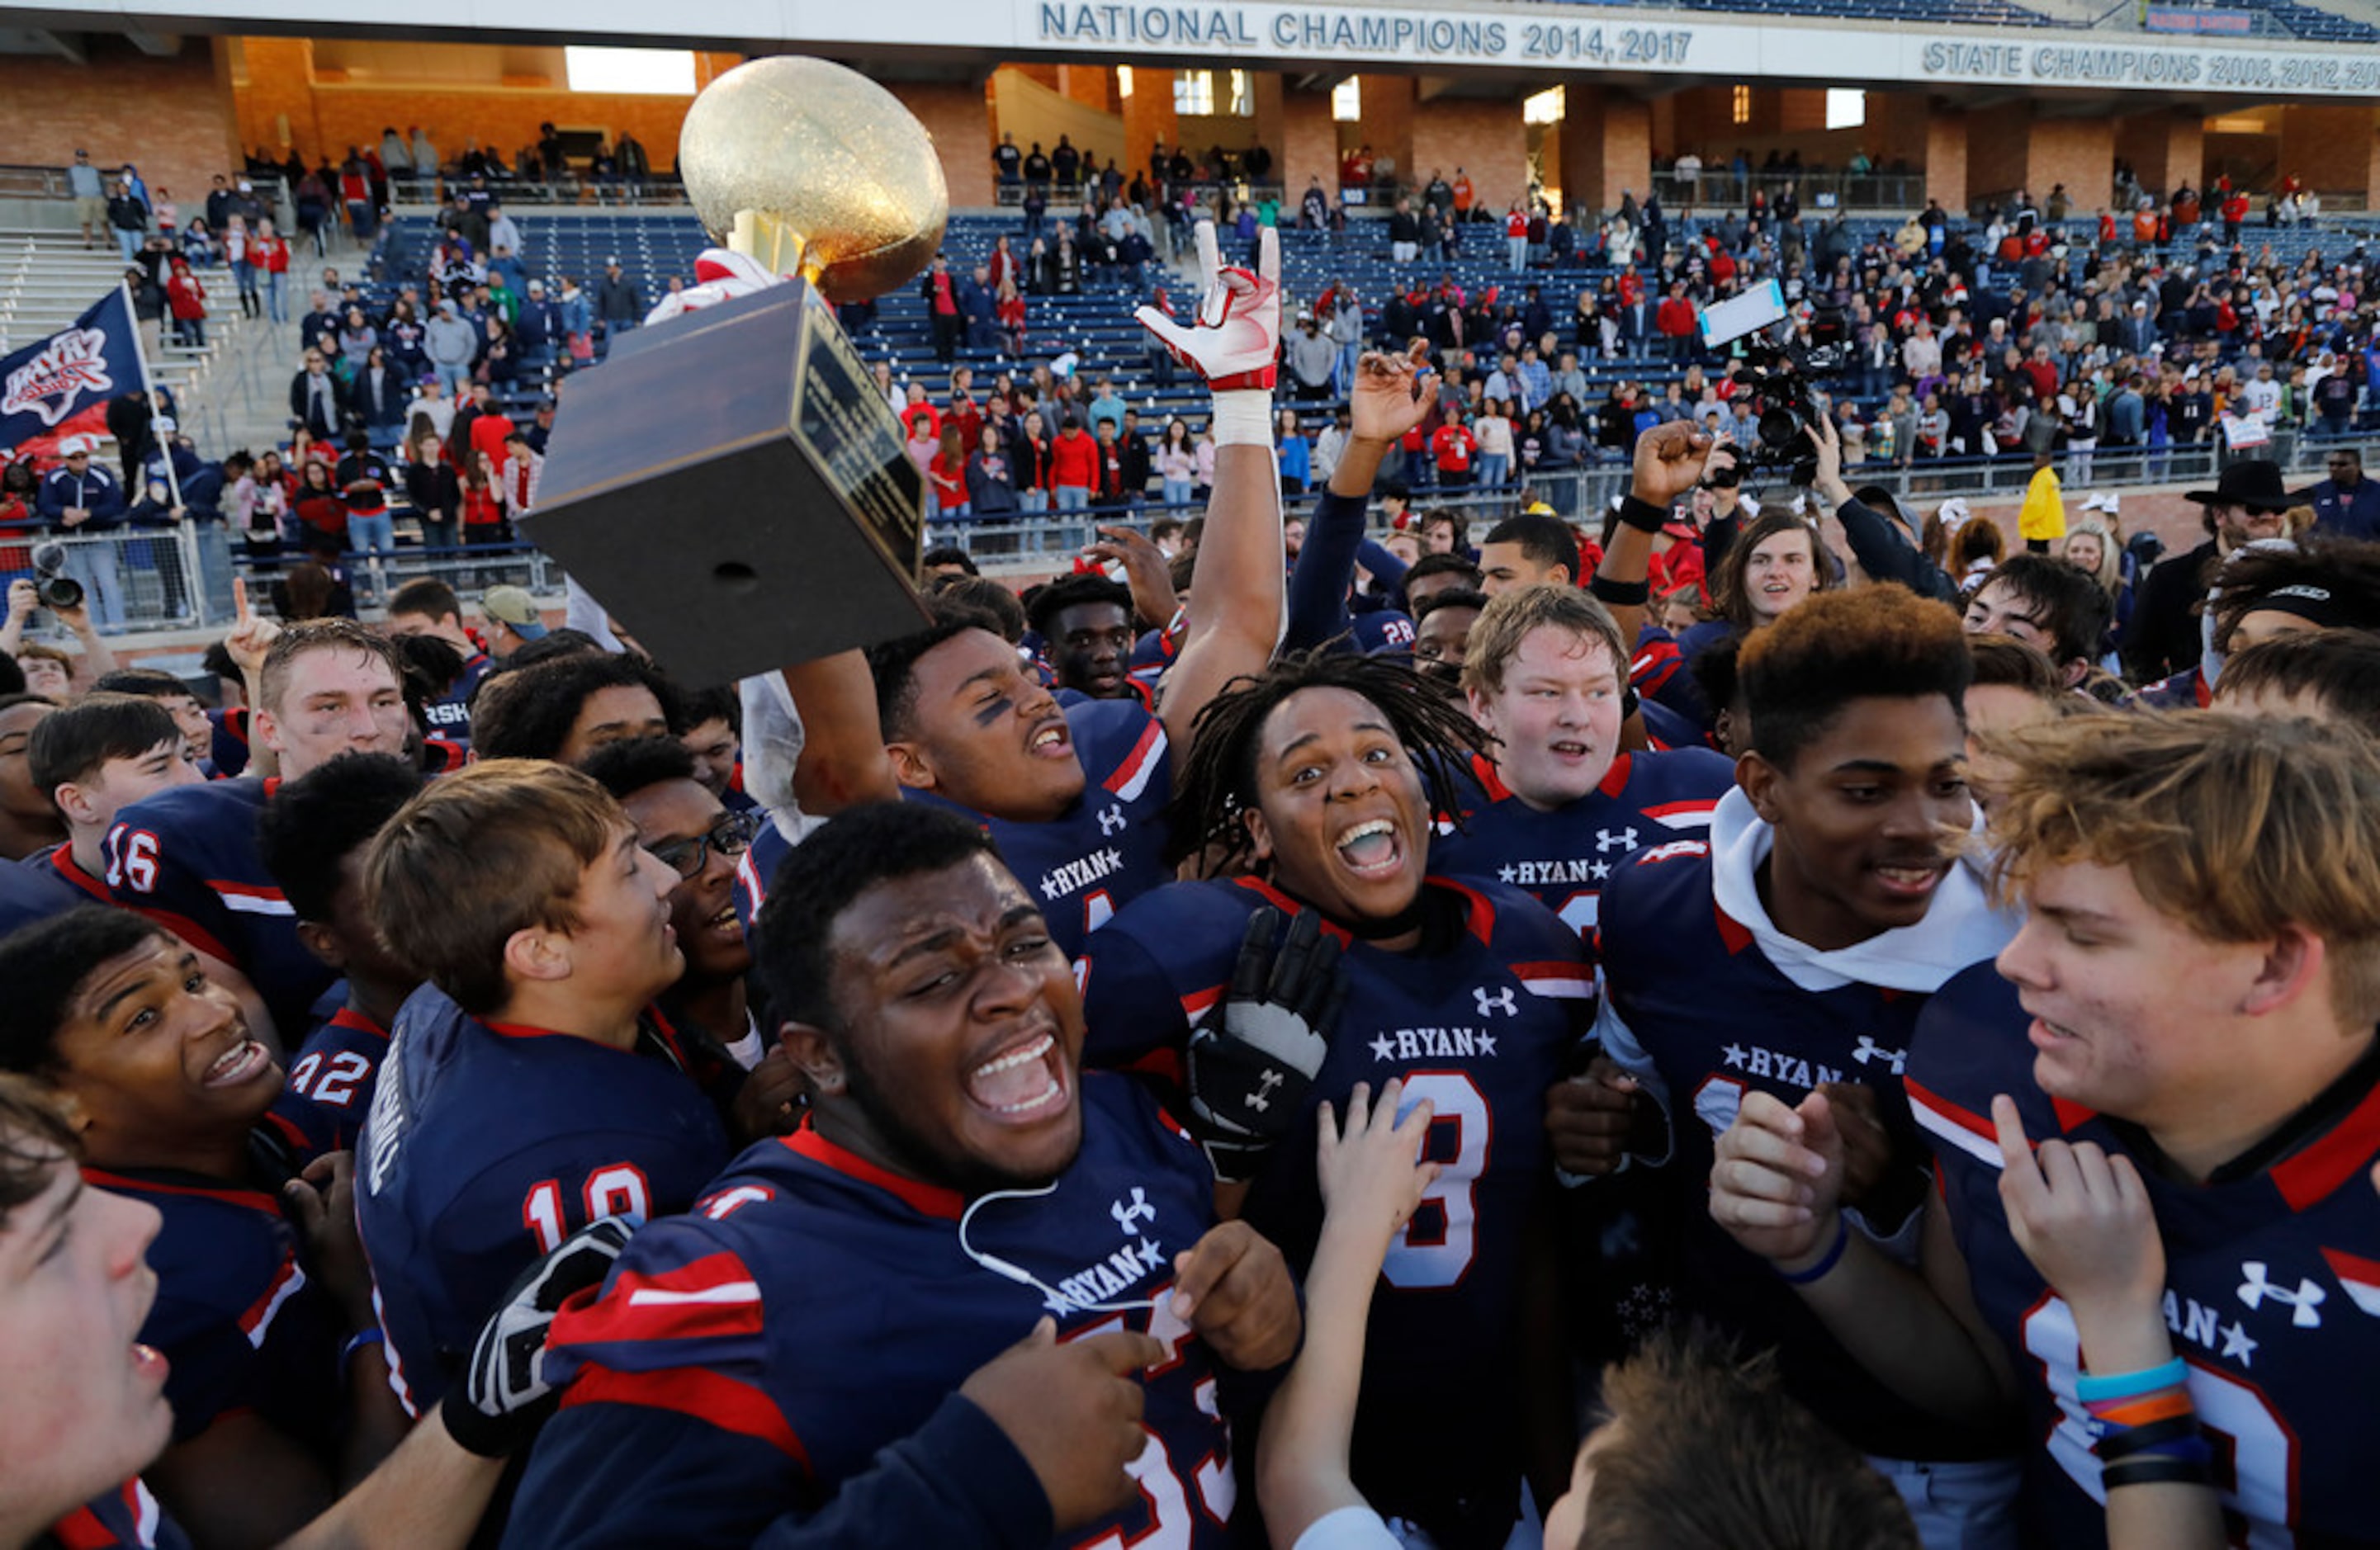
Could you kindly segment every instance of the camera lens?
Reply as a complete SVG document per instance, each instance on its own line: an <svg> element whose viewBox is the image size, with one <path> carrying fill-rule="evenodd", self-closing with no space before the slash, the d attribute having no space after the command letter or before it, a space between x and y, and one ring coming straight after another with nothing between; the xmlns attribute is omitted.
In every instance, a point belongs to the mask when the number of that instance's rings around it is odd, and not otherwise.
<svg viewBox="0 0 2380 1550"><path fill-rule="evenodd" d="M84 599L84 588L77 580L60 575L50 575L38 582L39 596L43 604L52 609L68 609L79 606Z"/></svg>

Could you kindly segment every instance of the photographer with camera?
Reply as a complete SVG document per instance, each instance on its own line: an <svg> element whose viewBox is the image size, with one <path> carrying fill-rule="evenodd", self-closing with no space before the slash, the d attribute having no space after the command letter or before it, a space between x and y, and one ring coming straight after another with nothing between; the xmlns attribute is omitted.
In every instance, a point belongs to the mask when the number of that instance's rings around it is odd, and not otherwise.
<svg viewBox="0 0 2380 1550"><path fill-rule="evenodd" d="M91 462L92 439L84 436L63 444L64 462L42 480L37 503L43 519L67 535L90 535L122 525L128 508L124 491L115 477ZM123 596L113 543L65 544L62 573L79 584L102 630L120 630L124 623Z"/></svg>
<svg viewBox="0 0 2380 1550"><path fill-rule="evenodd" d="M39 579L18 578L8 585L5 623L0 621L0 652L18 660L24 649L24 635L37 609L46 608L78 640L81 653L63 679L55 677L56 667L44 657L41 664L20 659L30 690L64 703L78 692L76 679L86 684L115 670L117 661L90 619L81 585L60 572L62 546L53 542L35 545L31 553Z"/></svg>

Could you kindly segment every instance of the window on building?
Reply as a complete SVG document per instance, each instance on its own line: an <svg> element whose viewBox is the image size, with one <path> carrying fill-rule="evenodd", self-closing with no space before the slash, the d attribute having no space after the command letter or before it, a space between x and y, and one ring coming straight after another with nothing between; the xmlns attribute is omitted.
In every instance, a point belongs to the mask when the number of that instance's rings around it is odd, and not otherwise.
<svg viewBox="0 0 2380 1550"><path fill-rule="evenodd" d="M1334 87L1331 93L1332 118L1335 122L1356 123L1361 122L1361 105L1359 78L1350 77Z"/></svg>
<svg viewBox="0 0 2380 1550"><path fill-rule="evenodd" d="M1252 77L1245 70L1233 70L1229 73L1228 113L1232 116L1254 117Z"/></svg>
<svg viewBox="0 0 2380 1550"><path fill-rule="evenodd" d="M1193 116L1212 116L1214 110L1213 72L1202 71L1177 71L1174 78L1174 100L1176 115Z"/></svg>
<svg viewBox="0 0 2380 1550"><path fill-rule="evenodd" d="M1731 111L1732 123L1738 126L1750 124L1752 117L1752 88L1747 85L1738 85L1732 88Z"/></svg>
<svg viewBox="0 0 2380 1550"><path fill-rule="evenodd" d="M1828 89L1825 99L1825 125L1828 130L1861 127L1865 123L1866 113L1864 91L1856 89Z"/></svg>
<svg viewBox="0 0 2380 1550"><path fill-rule="evenodd" d="M691 51L569 46L565 48L566 78L569 91L622 94L693 95L696 91L695 59Z"/></svg>
<svg viewBox="0 0 2380 1550"><path fill-rule="evenodd" d="M1117 88L1119 99L1128 99L1132 97L1135 87L1133 67L1127 66L1116 67Z"/></svg>
<svg viewBox="0 0 2380 1550"><path fill-rule="evenodd" d="M1524 100L1524 123L1531 125L1548 125L1561 121L1566 115L1566 89L1560 84Z"/></svg>

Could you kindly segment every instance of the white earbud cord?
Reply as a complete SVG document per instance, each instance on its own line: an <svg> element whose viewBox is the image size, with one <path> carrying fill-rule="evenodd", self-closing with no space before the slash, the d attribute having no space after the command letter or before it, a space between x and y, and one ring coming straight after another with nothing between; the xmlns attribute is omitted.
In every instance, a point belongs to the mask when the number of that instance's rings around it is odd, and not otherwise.
<svg viewBox="0 0 2380 1550"><path fill-rule="evenodd" d="M977 1250L968 1240L968 1229L977 1212L993 1201L1006 1199L1034 1199L1047 1197L1058 1187L1055 1181L1038 1188L991 1192L977 1198L964 1211L957 1228L958 1243L963 1253L977 1264L997 1275L1033 1289L1055 1305L1087 1313L1119 1313L1155 1309L1160 1300L1152 1298L1111 1303L1086 1303L1055 1289L1014 1263Z"/></svg>

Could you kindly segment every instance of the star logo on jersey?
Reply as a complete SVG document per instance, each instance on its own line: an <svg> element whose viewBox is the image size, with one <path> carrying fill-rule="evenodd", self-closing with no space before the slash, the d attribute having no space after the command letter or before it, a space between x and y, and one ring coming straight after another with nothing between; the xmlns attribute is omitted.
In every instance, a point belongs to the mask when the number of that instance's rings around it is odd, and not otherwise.
<svg viewBox="0 0 2380 1550"><path fill-rule="evenodd" d="M1597 841L1598 852L1607 854L1614 850L1632 851L1638 847L1637 830L1632 826L1616 832L1609 829L1597 829Z"/></svg>
<svg viewBox="0 0 2380 1550"><path fill-rule="evenodd" d="M2243 1367L2251 1366L2253 1353L2259 1343L2248 1336L2242 1325L2236 1322L2222 1327L2222 1358L2226 1360L2237 1359Z"/></svg>
<svg viewBox="0 0 2380 1550"><path fill-rule="evenodd" d="M1610 864L1597 859L1590 864L1590 871L1594 879L1597 881L1608 880L1611 868Z"/></svg>
<svg viewBox="0 0 2380 1550"><path fill-rule="evenodd" d="M1907 1052L1882 1047L1871 1035L1860 1035L1852 1058L1864 1066L1873 1061L1888 1061L1893 1074L1900 1075L1903 1073Z"/></svg>
<svg viewBox="0 0 2380 1550"><path fill-rule="evenodd" d="M1126 827L1127 819L1121 805L1111 805L1096 816L1103 836L1111 837L1119 833Z"/></svg>
<svg viewBox="0 0 2380 1550"><path fill-rule="evenodd" d="M2326 1300L2327 1292L2311 1278L2301 1278L2294 1290L2275 1285L2268 1280L2268 1266L2265 1262L2252 1261L2242 1263L2243 1282L2238 1290L2238 1296L2251 1311L2257 1311L2268 1300L2290 1307L2292 1326L2301 1328L2317 1328L2321 1324L2320 1305Z"/></svg>
<svg viewBox="0 0 2380 1550"><path fill-rule="evenodd" d="M1500 881L1507 884L1512 884L1515 882L1518 872L1518 868L1509 864L1499 868L1499 877Z"/></svg>
<svg viewBox="0 0 2380 1550"><path fill-rule="evenodd" d="M1730 1068L1741 1069L1744 1066L1747 1056L1746 1050L1740 1045L1731 1044L1723 1047L1722 1053L1725 1064Z"/></svg>
<svg viewBox="0 0 2380 1550"><path fill-rule="evenodd" d="M1508 1016L1517 1016L1518 1011L1515 992L1512 987L1499 987L1492 996L1486 987L1475 987L1473 993L1480 1014L1484 1017L1495 1012L1500 1012Z"/></svg>

